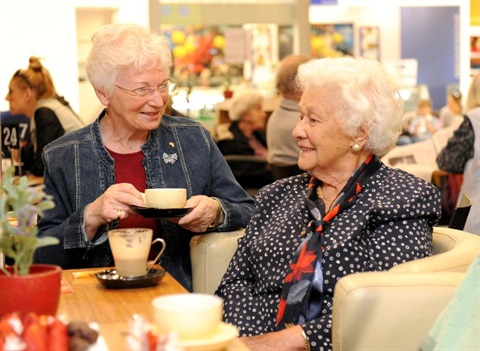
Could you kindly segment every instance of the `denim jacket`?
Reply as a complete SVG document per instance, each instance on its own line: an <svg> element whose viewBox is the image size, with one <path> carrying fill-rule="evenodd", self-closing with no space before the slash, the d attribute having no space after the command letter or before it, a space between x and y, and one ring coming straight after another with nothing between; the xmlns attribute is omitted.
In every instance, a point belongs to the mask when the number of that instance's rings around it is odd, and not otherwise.
<svg viewBox="0 0 480 351"><path fill-rule="evenodd" d="M37 250L35 262L57 264L65 268L104 267L114 265L107 237L107 231L118 226L117 220L100 227L92 241L88 241L84 230L86 206L105 192L107 188L115 183L115 174L114 161L103 144L100 133L100 120L105 115L104 111L92 124L58 139L45 147L42 155L45 166L44 180L45 192L53 196L56 205L54 209L47 211L38 221L39 237L52 236L60 239L60 245L44 247ZM164 115L159 127L152 131L142 147L147 188L176 187L186 188L188 197L201 194L218 198L225 215L224 223L214 230L226 231L241 227L245 227L255 210L253 200L238 184L226 162L209 134L201 124L187 118ZM191 290L191 267L189 252L189 241L194 234L173 223L161 219L157 221L157 236L163 237L168 244L160 263L166 270L188 289Z"/></svg>

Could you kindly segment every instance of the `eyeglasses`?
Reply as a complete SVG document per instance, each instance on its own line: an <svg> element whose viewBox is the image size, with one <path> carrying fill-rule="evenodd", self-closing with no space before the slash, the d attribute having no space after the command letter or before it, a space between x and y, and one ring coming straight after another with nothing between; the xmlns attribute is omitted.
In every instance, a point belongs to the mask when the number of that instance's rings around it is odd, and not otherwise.
<svg viewBox="0 0 480 351"><path fill-rule="evenodd" d="M143 87L132 90L127 89L115 84L116 87L129 94L129 95L143 97L150 95L150 96L154 94L154 92L158 90L160 94L164 95L171 94L176 88L176 84L173 80L169 79L166 83L162 84L155 88L156 87Z"/></svg>

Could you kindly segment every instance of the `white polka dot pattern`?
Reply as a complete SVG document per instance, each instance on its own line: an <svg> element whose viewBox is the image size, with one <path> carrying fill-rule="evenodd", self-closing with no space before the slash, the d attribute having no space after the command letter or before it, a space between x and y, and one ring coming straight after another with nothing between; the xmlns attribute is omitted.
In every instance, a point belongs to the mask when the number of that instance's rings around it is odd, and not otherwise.
<svg viewBox="0 0 480 351"><path fill-rule="evenodd" d="M355 203L337 216L325 229L325 250L322 260L325 293L323 297L322 317L302 325L313 350L331 350L331 309L335 284L343 276L356 272L386 270L400 263L431 255L432 249L432 226L436 224L440 216L440 194L436 187L403 171L382 166L376 174L369 179ZM310 175L305 174L281 180L263 188L256 196L257 212L252 218L217 292L225 300L224 311L224 321L236 325L243 336L258 335L275 330L276 313L284 277L289 271L289 266L296 250L302 239L300 235L311 218L305 204L306 189Z"/></svg>

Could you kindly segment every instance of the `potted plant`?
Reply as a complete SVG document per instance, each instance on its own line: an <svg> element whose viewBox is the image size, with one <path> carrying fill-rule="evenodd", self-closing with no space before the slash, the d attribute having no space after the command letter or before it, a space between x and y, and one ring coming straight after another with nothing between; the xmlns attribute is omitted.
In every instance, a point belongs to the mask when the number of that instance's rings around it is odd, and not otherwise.
<svg viewBox="0 0 480 351"><path fill-rule="evenodd" d="M223 93L225 99L228 99L233 97L233 90L231 90L231 76L228 71L225 80L225 88Z"/></svg>
<svg viewBox="0 0 480 351"><path fill-rule="evenodd" d="M0 208L0 252L12 262L8 267L0 261L0 289L2 296L0 300L0 316L12 312L35 312L41 314L48 314L55 315L58 305L60 290L61 268L55 265L33 264L34 254L37 248L44 246L58 244L59 240L53 237L47 237L41 238L37 237L38 230L35 219L45 211L55 206L50 196L44 193L42 189L30 187L27 177L18 178L14 176L15 167L13 166L6 170L1 189Z"/></svg>

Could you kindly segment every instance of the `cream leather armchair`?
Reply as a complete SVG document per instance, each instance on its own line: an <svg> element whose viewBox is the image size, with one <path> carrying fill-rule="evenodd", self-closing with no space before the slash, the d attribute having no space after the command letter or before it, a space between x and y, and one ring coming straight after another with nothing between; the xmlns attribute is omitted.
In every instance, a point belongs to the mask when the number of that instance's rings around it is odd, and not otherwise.
<svg viewBox="0 0 480 351"><path fill-rule="evenodd" d="M385 272L369 272L352 274L340 279L336 286L333 308L333 324L332 329L334 350L417 350L421 340L425 337L440 313L451 298L469 266L480 253L480 237L463 231L435 226L433 236L433 256L398 265ZM194 292L214 293L236 249L238 239L245 233L243 229L234 232L212 233L195 236L191 242L191 254Z"/></svg>
<svg viewBox="0 0 480 351"><path fill-rule="evenodd" d="M193 292L202 293L213 294L218 286L237 247L237 242L240 237L244 235L244 229L240 229L232 232L214 232L195 236L191 239L190 246L190 252L192 268L192 278Z"/></svg>
<svg viewBox="0 0 480 351"><path fill-rule="evenodd" d="M421 342L425 338L435 321L452 297L467 270L480 252L480 237L463 231L436 226L433 237L435 251L433 256L398 265L385 272L369 272L352 274L341 278L336 285L333 307L332 335L333 339L333 349L337 351L344 350L418 350Z"/></svg>

